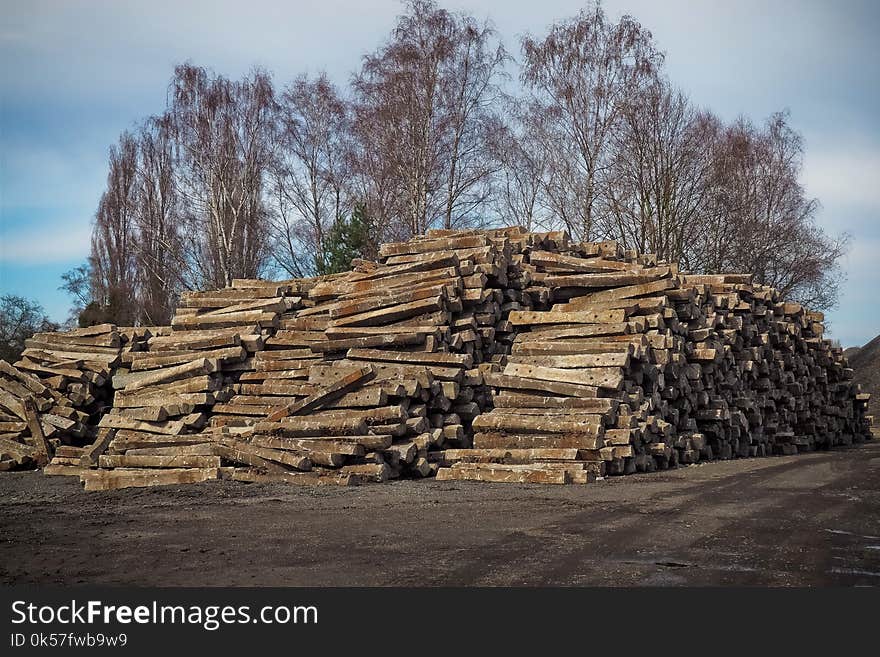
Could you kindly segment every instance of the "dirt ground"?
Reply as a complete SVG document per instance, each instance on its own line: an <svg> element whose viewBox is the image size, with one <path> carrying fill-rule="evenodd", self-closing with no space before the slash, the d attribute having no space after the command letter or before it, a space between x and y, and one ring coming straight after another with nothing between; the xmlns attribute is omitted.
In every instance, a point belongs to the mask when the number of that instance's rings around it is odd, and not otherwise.
<svg viewBox="0 0 880 657"><path fill-rule="evenodd" d="M390 585L409 586L466 585L880 585L880 441L854 448L796 456L720 462L643 475L613 478L585 486L551 486L409 481L344 489L226 482L90 493L82 491L76 478L46 476L35 472L0 474L0 583L6 584L267 585L281 586Z"/></svg>

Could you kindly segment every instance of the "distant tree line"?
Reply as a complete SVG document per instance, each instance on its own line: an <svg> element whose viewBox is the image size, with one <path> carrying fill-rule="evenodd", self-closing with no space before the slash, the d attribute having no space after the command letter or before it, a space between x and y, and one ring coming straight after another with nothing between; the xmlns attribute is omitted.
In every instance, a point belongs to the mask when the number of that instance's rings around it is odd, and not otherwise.
<svg viewBox="0 0 880 657"><path fill-rule="evenodd" d="M818 309L834 305L842 275L838 263L846 248L846 236L829 236L816 225L817 201L806 197L800 182L804 142L781 111L759 125L743 117L727 125L708 110L698 108L665 77L663 56L649 32L629 15L614 23L598 4L552 26L546 35L522 37L517 59L505 51L492 24L440 8L429 0L410 0L383 45L367 55L345 89L339 89L324 75L298 77L282 89L261 69L234 81L188 63L175 68L165 112L126 132L110 150L107 186L97 208L88 263L65 275L64 287L77 299L80 323L167 324L181 290L226 287L233 279L274 275L298 277L344 271L352 257L372 257L381 241L405 239L433 227L456 228L517 224L537 230L566 229L578 240L613 239L700 272L743 271Z"/></svg>
<svg viewBox="0 0 880 657"><path fill-rule="evenodd" d="M54 331L59 329L58 324L53 323L39 304L20 296L14 295L2 295L0 299L0 359L12 363L16 362L20 357L26 346L24 342L38 332Z"/></svg>

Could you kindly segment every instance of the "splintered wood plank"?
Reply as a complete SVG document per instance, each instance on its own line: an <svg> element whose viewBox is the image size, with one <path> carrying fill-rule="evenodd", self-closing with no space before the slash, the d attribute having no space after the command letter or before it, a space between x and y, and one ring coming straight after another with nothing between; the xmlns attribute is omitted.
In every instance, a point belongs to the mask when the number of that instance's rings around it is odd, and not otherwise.
<svg viewBox="0 0 880 657"><path fill-rule="evenodd" d="M612 353L629 355L639 359L644 351L634 342L625 342L608 340L599 341L593 339L541 341L522 342L518 341L512 345L511 354L512 359L522 356L565 355L598 354Z"/></svg>
<svg viewBox="0 0 880 657"><path fill-rule="evenodd" d="M110 490L131 487L142 487L194 483L218 479L220 475L219 468L194 469L130 469L96 470L81 475L81 480L86 491Z"/></svg>
<svg viewBox="0 0 880 657"><path fill-rule="evenodd" d="M504 375L508 376L542 380L603 388L614 390L619 390L624 382L623 369L612 367L604 367L584 369L566 369L509 363L504 370Z"/></svg>
<svg viewBox="0 0 880 657"><path fill-rule="evenodd" d="M159 422L151 422L133 419L125 416L108 414L103 416L99 422L98 426L103 428L126 429L164 435L177 435L183 432L186 428L186 424L184 420L179 420Z"/></svg>
<svg viewBox="0 0 880 657"><path fill-rule="evenodd" d="M378 290L363 297L350 300L344 300L331 305L326 309L331 319L338 319L349 316L363 313L394 305L413 302L442 295L444 291L444 283L431 282L429 286L407 288L402 290ZM452 282L456 279L450 278L448 282Z"/></svg>
<svg viewBox="0 0 880 657"><path fill-rule="evenodd" d="M548 286L561 288L568 287L575 287L587 289L600 288L616 288L625 286L646 284L670 276L670 266L658 266L660 267L647 268L634 272L624 272L592 274L562 275L551 275L544 277L543 284Z"/></svg>
<svg viewBox="0 0 880 657"><path fill-rule="evenodd" d="M120 353L118 349L114 349L112 354L97 353L89 351L84 351L62 350L58 348L41 348L31 340L32 345L27 348L23 353L23 355L35 360L59 363L71 361L82 361L87 362L92 361L99 364L104 367L112 366L118 363Z"/></svg>
<svg viewBox="0 0 880 657"><path fill-rule="evenodd" d="M175 330L171 334L153 337L148 340L150 352L183 349L196 349L217 348L240 345L240 335L259 333L259 327L253 324L228 328L192 330Z"/></svg>
<svg viewBox="0 0 880 657"><path fill-rule="evenodd" d="M524 408L535 408L569 410L575 410L583 412L602 414L616 412L620 403L617 399L597 398L559 397L536 394L531 395L527 394L508 393L504 392L493 397L493 403L496 408L507 408L511 409Z"/></svg>
<svg viewBox="0 0 880 657"><path fill-rule="evenodd" d="M580 433L567 434L563 433L552 434L548 433L519 433L496 431L474 433L474 447L482 449L502 448L513 449L575 448L581 450L591 450L598 449L604 446L604 441L602 437Z"/></svg>
<svg viewBox="0 0 880 657"><path fill-rule="evenodd" d="M312 343L308 346L313 352L324 353L346 351L350 349L362 349L367 348L409 346L425 344L427 333L393 333L387 334L345 339L331 340Z"/></svg>
<svg viewBox="0 0 880 657"><path fill-rule="evenodd" d="M325 332L327 338L331 340L342 340L392 335L396 336L409 335L424 337L437 334L441 327L425 325L395 325L393 328L368 326L358 327L328 327Z"/></svg>
<svg viewBox="0 0 880 657"><path fill-rule="evenodd" d="M194 329L227 328L243 325L251 325L256 324L262 327L275 327L278 322L279 314L274 312L266 312L257 310L223 314L219 315L202 315L178 314L171 320L172 327L176 329Z"/></svg>
<svg viewBox="0 0 880 657"><path fill-rule="evenodd" d="M64 346L71 345L78 347L92 348L94 347L103 348L114 348L118 351L121 343L120 334L113 332L95 336L74 336L67 333L52 332L48 333L36 333L33 337L35 341Z"/></svg>
<svg viewBox="0 0 880 657"><path fill-rule="evenodd" d="M46 410L51 406L52 401L46 397L41 395L35 395L31 389L15 380L0 377L0 389L4 390L15 398L22 399L33 395L35 403L41 407L37 410Z"/></svg>
<svg viewBox="0 0 880 657"><path fill-rule="evenodd" d="M17 380L32 392L42 396L49 389L37 378L25 372L19 370L4 360L0 360L0 372L13 379Z"/></svg>
<svg viewBox="0 0 880 657"><path fill-rule="evenodd" d="M30 459L35 460L38 456L37 452L35 448L8 438L0 437L0 457L5 458L9 457L16 461L20 461L24 459Z"/></svg>
<svg viewBox="0 0 880 657"><path fill-rule="evenodd" d="M412 317L416 317L434 311L441 310L443 303L442 297L438 296L409 303L395 305L390 307L354 315L335 320L331 323L331 327L347 327L374 326L388 324Z"/></svg>
<svg viewBox="0 0 880 657"><path fill-rule="evenodd" d="M67 360L85 359L104 360L95 356L99 354L113 360L120 355L120 347L107 347L95 345L80 345L68 342L40 338L36 336L25 340L25 348L46 351L55 354L63 354L68 355Z"/></svg>
<svg viewBox="0 0 880 657"><path fill-rule="evenodd" d="M623 322L626 317L625 309L613 309L615 310L571 312L512 311L509 315L509 321L517 326L530 325L563 324L594 324L617 323Z"/></svg>
<svg viewBox="0 0 880 657"><path fill-rule="evenodd" d="M132 354L131 371L141 371L167 367L185 363L191 361L195 358L215 358L225 363L243 360L248 354L242 346L234 346L203 351L193 350L186 350L179 352L159 352L166 355L158 355L145 352L143 356Z"/></svg>
<svg viewBox="0 0 880 657"><path fill-rule="evenodd" d="M398 363L422 365L433 365L469 368L473 367L473 357L467 354L419 352L403 352L368 349L350 349L347 354L347 359L355 361L364 360L391 363Z"/></svg>
<svg viewBox="0 0 880 657"><path fill-rule="evenodd" d="M463 368L451 366L434 366L411 364L374 363L377 380L416 379L425 387L429 387L434 380L460 383L464 380L465 372Z"/></svg>
<svg viewBox="0 0 880 657"><path fill-rule="evenodd" d="M603 436L603 425L600 419L592 419L598 416L586 416L591 419L582 420L561 419L567 416L552 415L548 414L543 416L519 415L494 412L477 416L473 421L473 427L475 431L501 431L513 433L566 434L582 434L599 437Z"/></svg>
<svg viewBox="0 0 880 657"><path fill-rule="evenodd" d="M115 408L110 411L111 414L116 414L133 419L147 421L159 422L167 420L169 415L165 406L150 406L152 407L132 408L127 408L123 409Z"/></svg>
<svg viewBox="0 0 880 657"><path fill-rule="evenodd" d="M555 253L550 251L532 250L529 256L530 264L549 270L563 272L596 273L635 270L641 269L640 265L622 261L610 260L602 258L586 258Z"/></svg>
<svg viewBox="0 0 880 657"><path fill-rule="evenodd" d="M353 273L351 277L357 280L381 278L408 272L419 271L430 271L459 266L461 259L467 253L472 255L477 252L487 252L490 247L485 246L475 247L456 252L448 250L431 250L419 253L389 257L385 262L362 272Z"/></svg>
<svg viewBox="0 0 880 657"><path fill-rule="evenodd" d="M591 303L593 302L636 297L657 293L674 288L676 285L674 280L670 278L666 278L650 282L623 286L592 293L584 297L580 297L569 302L573 308L584 309L588 309Z"/></svg>
<svg viewBox="0 0 880 657"><path fill-rule="evenodd" d="M373 408L349 409L331 409L315 411L309 414L308 419L314 421L350 419L364 419L369 425L404 422L408 419L407 410L403 405L395 404Z"/></svg>
<svg viewBox="0 0 880 657"><path fill-rule="evenodd" d="M181 445L162 447L136 448L126 450L126 455L162 456L183 456L187 455L198 456L219 456L221 447L218 443L210 442Z"/></svg>
<svg viewBox="0 0 880 657"><path fill-rule="evenodd" d="M27 422L12 421L4 421L0 423L0 433L18 433L26 431L28 427Z"/></svg>
<svg viewBox="0 0 880 657"><path fill-rule="evenodd" d="M23 420L27 421L27 417L25 411L22 401L16 398L11 394L0 388L0 407L4 408L19 418Z"/></svg>
<svg viewBox="0 0 880 657"><path fill-rule="evenodd" d="M29 397L23 400L23 409L26 416L27 424L31 434L31 438L35 445L39 460L45 463L51 459L53 452L53 448L44 435L38 416L33 398Z"/></svg>
<svg viewBox="0 0 880 657"><path fill-rule="evenodd" d="M413 240L396 243L387 243L380 246L380 257L396 256L410 254L437 252L458 249L474 248L486 245L489 241L485 235L472 235L470 236L454 237L435 239Z"/></svg>
<svg viewBox="0 0 880 657"><path fill-rule="evenodd" d="M576 354L529 356L517 356L515 362L519 364L543 366L562 369L581 368L629 367L630 358L628 353L601 353L597 354Z"/></svg>
<svg viewBox="0 0 880 657"><path fill-rule="evenodd" d="M358 390L347 393L340 397L326 404L324 408L331 409L354 408L364 408L384 406L388 403L389 392L384 389L379 387L365 387Z"/></svg>
<svg viewBox="0 0 880 657"><path fill-rule="evenodd" d="M130 449L143 448L169 447L182 445L203 443L206 439L205 435L197 434L172 436L127 430L119 430L116 436L108 448L112 453L119 453Z"/></svg>
<svg viewBox="0 0 880 657"><path fill-rule="evenodd" d="M567 470L550 468L538 465L516 465L465 463L458 463L451 467L439 469L436 478L441 481L449 480L480 481L484 482L507 483L570 484L572 480Z"/></svg>
<svg viewBox="0 0 880 657"><path fill-rule="evenodd" d="M367 433L367 423L361 418L354 419L346 418L329 418L321 420L312 420L307 417L288 417L284 416L278 421L267 421L259 422L254 425L254 430L260 433L277 434L293 437L327 437L339 435L363 435Z"/></svg>
<svg viewBox="0 0 880 657"><path fill-rule="evenodd" d="M310 348L304 347L299 347L288 349L271 349L258 352L255 356L256 361L266 360L267 361L279 360L292 361L301 360L312 361L320 359L320 355L313 352Z"/></svg>
<svg viewBox="0 0 880 657"><path fill-rule="evenodd" d="M589 300L583 301L584 297L575 297L564 303L559 303L552 306L551 311L566 311L591 310L596 311L600 310L625 309L628 316L640 312L660 312L671 305L667 296L657 296L644 298L622 298L603 301Z"/></svg>
<svg viewBox="0 0 880 657"><path fill-rule="evenodd" d="M344 458L346 456L363 456L365 452L364 446L358 442L319 439L295 439L280 437L262 436L258 435L251 438L251 443L256 446L279 450L285 450L305 453L309 455L317 452L334 455ZM342 464L341 460L331 465L337 466Z"/></svg>
<svg viewBox="0 0 880 657"><path fill-rule="evenodd" d="M139 375L127 375L131 378L123 379L122 386L127 394L137 390L182 377L189 376L207 375L220 369L218 361L212 359L198 358L186 363ZM115 385L117 377L114 377Z"/></svg>
<svg viewBox="0 0 880 657"><path fill-rule="evenodd" d="M276 463L302 471L308 471L312 469L312 461L304 454L290 451L273 449L254 445L250 443L232 439L224 438L222 442L221 454L225 459L253 465L249 456L254 456L260 459Z"/></svg>
<svg viewBox="0 0 880 657"><path fill-rule="evenodd" d="M212 393L184 393L180 394L151 392L143 395L126 395L120 391L114 396L114 407L120 409L159 406L186 406L213 405L217 400Z"/></svg>
<svg viewBox="0 0 880 657"><path fill-rule="evenodd" d="M23 358L14 364L16 368L30 372L36 372L50 376L55 376L70 379L76 381L87 381L86 373L79 371L80 370L64 367L45 367L26 358Z"/></svg>
<svg viewBox="0 0 880 657"><path fill-rule="evenodd" d="M285 417L302 414L319 407L331 400L346 393L356 389L376 375L372 366L367 365L344 374L318 391L302 399L280 408L269 414L267 418L267 422L275 422Z"/></svg>
<svg viewBox="0 0 880 657"><path fill-rule="evenodd" d="M209 316L216 316L249 311L260 311L276 313L283 313L286 309L286 304L284 298L280 297L270 298L246 301L239 303L234 302L221 306L216 309L201 315L202 317Z"/></svg>
<svg viewBox="0 0 880 657"><path fill-rule="evenodd" d="M104 468L218 468L222 465L220 456L210 455L142 455L126 454L122 455L100 455L99 460L99 467Z"/></svg>
<svg viewBox="0 0 880 657"><path fill-rule="evenodd" d="M492 373L486 373L484 377L486 385L502 389L533 392L544 392L554 395L585 398L598 397L598 387L555 381L551 381Z"/></svg>
<svg viewBox="0 0 880 657"><path fill-rule="evenodd" d="M215 414L223 414L253 416L265 416L280 406L277 400L288 402L287 398L277 398L257 396L248 398L233 397L229 403L223 403L217 404L212 407L211 412ZM246 400L259 400L251 402Z"/></svg>

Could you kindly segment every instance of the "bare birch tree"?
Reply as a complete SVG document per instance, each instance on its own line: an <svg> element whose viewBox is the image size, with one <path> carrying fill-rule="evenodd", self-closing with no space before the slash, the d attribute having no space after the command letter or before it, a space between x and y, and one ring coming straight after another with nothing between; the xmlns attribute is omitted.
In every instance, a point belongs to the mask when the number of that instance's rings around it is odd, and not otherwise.
<svg viewBox="0 0 880 657"><path fill-rule="evenodd" d="M136 281L138 277L137 246L137 207L138 203L137 172L138 146L135 138L130 132L123 132L118 143L110 148L107 187L99 202L92 234L89 262L90 268L90 287L94 301L100 306L107 309L115 322L125 325L133 325L138 319L139 312L136 297Z"/></svg>
<svg viewBox="0 0 880 657"><path fill-rule="evenodd" d="M606 226L596 225L602 217L611 138L629 101L654 79L663 57L654 46L651 34L630 16L623 16L618 23L610 22L600 4L595 4L572 19L555 24L542 40L529 36L523 38L521 79L547 121L547 145L555 154L545 181L546 196L557 219L577 239L587 239L601 235Z"/></svg>
<svg viewBox="0 0 880 657"><path fill-rule="evenodd" d="M378 226L396 238L419 234L433 226L456 227L475 220L488 197L488 187L495 165L487 155L486 140L488 132L496 127L493 105L495 82L506 56L489 24L479 24L469 15L449 13L428 0L411 0L388 40L378 51L365 57L361 71L354 77L356 154L365 202Z"/></svg>
<svg viewBox="0 0 880 657"><path fill-rule="evenodd" d="M259 69L240 81L232 81L220 76L210 76L205 69L186 64L176 67L171 87L171 99L168 115L175 136L177 189L184 209L183 219L191 248L188 255L197 278L189 283L196 286L221 287L230 285L233 279L259 276L265 265L268 255L268 213L264 200L266 174L271 158L274 109L274 93L269 75Z"/></svg>
<svg viewBox="0 0 880 657"><path fill-rule="evenodd" d="M510 101L506 120L493 134L490 142L491 152L499 167L493 195L494 209L501 223L505 225L520 225L529 230L552 227L554 221L547 211L545 184L553 154L548 146L542 114L534 107L517 98Z"/></svg>
<svg viewBox="0 0 880 657"><path fill-rule="evenodd" d="M689 267L689 244L693 236L700 233L709 208L706 198L712 172L712 118L693 109L683 94L670 88L666 81L659 78L640 95L630 100L622 109L622 120L612 136L607 185L607 204L606 235L619 240L625 247L653 253L664 259L678 261Z"/></svg>
<svg viewBox="0 0 880 657"><path fill-rule="evenodd" d="M313 81L301 75L286 89L279 100L278 135L272 172L271 193L272 197L274 234L273 255L278 265L292 276L313 275L322 271L325 263L325 237L334 224L351 212L351 202L346 188L347 140L349 120L348 108L326 76L322 74Z"/></svg>
<svg viewBox="0 0 880 657"><path fill-rule="evenodd" d="M707 195L711 202L710 215L719 218L710 226L714 231L703 237L696 257L700 269L711 272L738 271L754 273L758 281L777 287L785 297L803 302L817 309L827 308L834 304L843 277L838 262L847 249L848 235L828 235L816 222L819 201L807 197L799 180L802 164L803 138L788 125L787 113L775 113L759 128L743 117L723 130L714 153L713 176Z"/></svg>
<svg viewBox="0 0 880 657"><path fill-rule="evenodd" d="M139 136L139 158L138 177L139 199L137 207L138 249L138 295L142 321L146 324L162 325L170 323L177 296L185 280L191 278L186 270L188 264L183 256L181 228L179 221L179 209L175 187L174 152L167 119L148 119Z"/></svg>

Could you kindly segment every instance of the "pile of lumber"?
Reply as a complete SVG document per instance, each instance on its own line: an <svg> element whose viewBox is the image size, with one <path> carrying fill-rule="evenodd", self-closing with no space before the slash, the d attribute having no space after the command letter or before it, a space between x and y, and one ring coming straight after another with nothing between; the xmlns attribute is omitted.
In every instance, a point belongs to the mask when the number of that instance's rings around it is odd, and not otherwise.
<svg viewBox="0 0 880 657"><path fill-rule="evenodd" d="M233 385L241 375L253 369L255 353L263 349L265 337L277 328L282 312L297 304L290 284L236 279L230 288L217 291L184 293L170 327L154 327L146 337L141 350L126 353L110 382L114 392L112 407L99 419L97 440L80 451L55 458L47 470L49 474L79 474L88 489L103 489L125 486L192 482L218 478L220 459L214 446L204 447L209 440L203 433L214 408L226 402L233 394Z"/></svg>
<svg viewBox="0 0 880 657"><path fill-rule="evenodd" d="M37 467L44 465L50 460L55 445L45 437L56 433L58 424L65 426L78 421L67 416L77 417L76 412L63 397L46 386L37 378L14 367L5 361L0 360L0 471Z"/></svg>
<svg viewBox="0 0 880 657"><path fill-rule="evenodd" d="M438 455L445 467L437 475L443 479L561 483L590 481L592 476L647 471L716 458L790 454L865 440L870 434L866 411L867 395L860 394L840 350L822 338L822 314L808 312L798 304L782 302L774 289L753 283L750 275L681 276L673 263L658 263L654 257L624 252L613 242L594 244L574 244L558 251L530 250L527 268L533 281L553 302L529 312L512 311L507 319L518 328L511 352L500 371L486 376L495 393L494 410L475 419L474 449Z"/></svg>
<svg viewBox="0 0 880 657"><path fill-rule="evenodd" d="M20 360L15 363L17 370L31 375L55 393L55 397L64 409L63 413L50 413L42 417L57 429L47 433L47 437L58 437L64 445L72 445L95 438L97 423L113 404L111 379L127 355L141 349L143 342L150 334L147 328L120 328L110 323L68 331L38 333L27 340ZM57 421L52 415L62 415L67 421Z"/></svg>
<svg viewBox="0 0 880 657"><path fill-rule="evenodd" d="M97 438L98 424L113 405L113 393L110 381L125 358L143 348L144 342L151 334L148 328L121 328L111 324L100 325L63 332L41 332L26 340L24 353L14 366L4 362L0 363L0 405L4 450L3 470L42 466L55 452L75 449ZM36 423L29 415L29 411L36 415ZM10 441L18 443L18 447L11 445Z"/></svg>
<svg viewBox="0 0 880 657"><path fill-rule="evenodd" d="M351 484L351 476L377 481L402 477L423 477L435 474L442 464L431 456L441 450L470 448L473 420L491 405L491 394L483 379L509 350L511 328L503 321L512 307L522 307L524 279L511 263L523 244L513 244L504 231L456 234L432 233L422 239L383 245L380 262L356 261L352 272L301 283L301 307L282 317L279 330L266 341L266 349L256 356L256 371L242 375L234 395L212 419L211 424L259 447L303 454L312 462L312 475ZM363 376L358 388L331 395L334 383ZM251 471L236 471L233 477L263 480L283 475ZM278 461L278 453L263 452ZM321 397L320 407L310 400Z"/></svg>
<svg viewBox="0 0 880 657"><path fill-rule="evenodd" d="M237 280L226 290L185 295L168 335L149 340L147 351L134 355L130 372L117 373L115 406L101 421L101 426L116 432L97 461L98 470L82 471L91 464L66 463L66 473L81 474L88 487L100 487L113 467L116 486L122 469L128 482L148 481L161 456L169 469L185 461L200 467L212 456L219 470L204 476L227 476L240 480L346 484L408 476L431 476L440 465L428 462L429 449L469 446L470 423L491 399L476 366L495 352L494 325L501 317L508 258L486 234L461 238L441 239L443 253L435 255L439 243L388 245L395 252L382 263L358 262L354 271L342 275L276 283ZM134 472L137 463L145 472Z"/></svg>
<svg viewBox="0 0 880 657"><path fill-rule="evenodd" d="M601 476L659 469L710 459L792 453L860 441L869 435L865 404L840 351L822 338L822 319L743 275L691 276L651 255L624 251L616 242L572 243L564 232L532 233L516 227L481 231L434 231L409 241L382 245L378 262L356 260L350 273L287 281L235 280L228 289L184 294L170 327L152 327L136 336L118 328L117 357L107 351L104 371L92 358L81 357L74 369L103 377L99 391L110 405L97 412L90 442L63 445L46 472L79 475L89 490L219 479L341 485L408 477L547 483L587 483ZM68 335L71 340L95 340L108 331ZM48 394L60 396L62 380L53 377Z"/></svg>

